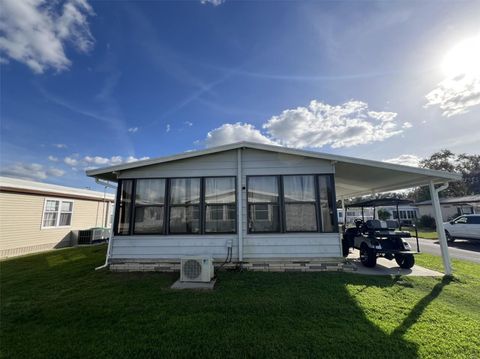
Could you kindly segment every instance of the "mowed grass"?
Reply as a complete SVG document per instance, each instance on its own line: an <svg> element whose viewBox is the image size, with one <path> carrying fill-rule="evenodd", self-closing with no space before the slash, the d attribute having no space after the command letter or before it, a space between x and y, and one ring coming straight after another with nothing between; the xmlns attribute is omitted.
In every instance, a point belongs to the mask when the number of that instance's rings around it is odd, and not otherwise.
<svg viewBox="0 0 480 359"><path fill-rule="evenodd" d="M480 358L480 266L455 260L456 279L369 276L341 273L280 273L220 272L216 290L210 292L176 291L169 289L179 274L145 273L115 273L93 270L104 261L105 245L63 250L1 262L1 310L0 345L2 358L140 358L199 357L227 358L240 357L271 358L314 357L337 358ZM418 263L437 269L441 268L440 259L423 254L417 257Z"/></svg>
<svg viewBox="0 0 480 359"><path fill-rule="evenodd" d="M437 230L424 229L420 229L419 227L418 232L418 236L419 238L430 239L438 239L438 235L436 231ZM414 230L410 230L412 237L415 237L415 232Z"/></svg>

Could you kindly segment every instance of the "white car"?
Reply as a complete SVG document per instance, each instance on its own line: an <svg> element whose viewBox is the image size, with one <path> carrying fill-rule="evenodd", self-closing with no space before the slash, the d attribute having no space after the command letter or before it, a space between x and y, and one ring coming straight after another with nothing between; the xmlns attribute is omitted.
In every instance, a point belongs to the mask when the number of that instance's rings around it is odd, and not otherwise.
<svg viewBox="0 0 480 359"><path fill-rule="evenodd" d="M480 214L471 214L469 215L464 215L460 216L449 222L444 223L444 227L446 236L448 242L452 242L456 239L476 239L480 240Z"/></svg>

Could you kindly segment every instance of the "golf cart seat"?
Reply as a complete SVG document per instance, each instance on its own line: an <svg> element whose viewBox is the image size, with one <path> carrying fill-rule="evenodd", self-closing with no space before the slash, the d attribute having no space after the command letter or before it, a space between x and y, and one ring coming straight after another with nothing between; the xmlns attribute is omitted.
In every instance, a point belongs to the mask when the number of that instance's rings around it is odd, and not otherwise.
<svg viewBox="0 0 480 359"><path fill-rule="evenodd" d="M398 222L395 220L386 220L387 228L392 229L390 230L394 230L398 228Z"/></svg>

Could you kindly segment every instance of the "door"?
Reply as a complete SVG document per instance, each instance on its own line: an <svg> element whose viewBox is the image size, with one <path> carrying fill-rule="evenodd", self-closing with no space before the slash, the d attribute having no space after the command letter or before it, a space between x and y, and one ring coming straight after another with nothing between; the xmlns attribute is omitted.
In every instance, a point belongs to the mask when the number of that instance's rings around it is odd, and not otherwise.
<svg viewBox="0 0 480 359"><path fill-rule="evenodd" d="M480 239L480 215L478 216L468 216L467 219L467 223L466 227L468 227L467 232L468 230L467 237L476 239Z"/></svg>
<svg viewBox="0 0 480 359"><path fill-rule="evenodd" d="M454 237L462 238L466 236L468 236L468 230L467 225L468 227L467 221L467 217L465 216L461 216L456 219L455 219L450 228L450 234Z"/></svg>

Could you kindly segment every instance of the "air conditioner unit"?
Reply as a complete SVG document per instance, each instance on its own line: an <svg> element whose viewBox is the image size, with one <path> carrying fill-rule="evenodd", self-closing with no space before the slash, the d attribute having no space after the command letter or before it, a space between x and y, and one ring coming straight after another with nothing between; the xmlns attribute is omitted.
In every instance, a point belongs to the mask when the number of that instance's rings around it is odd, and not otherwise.
<svg viewBox="0 0 480 359"><path fill-rule="evenodd" d="M181 270L180 281L185 282L210 282L214 275L214 271L213 262L212 258L208 257L185 257L181 259Z"/></svg>

